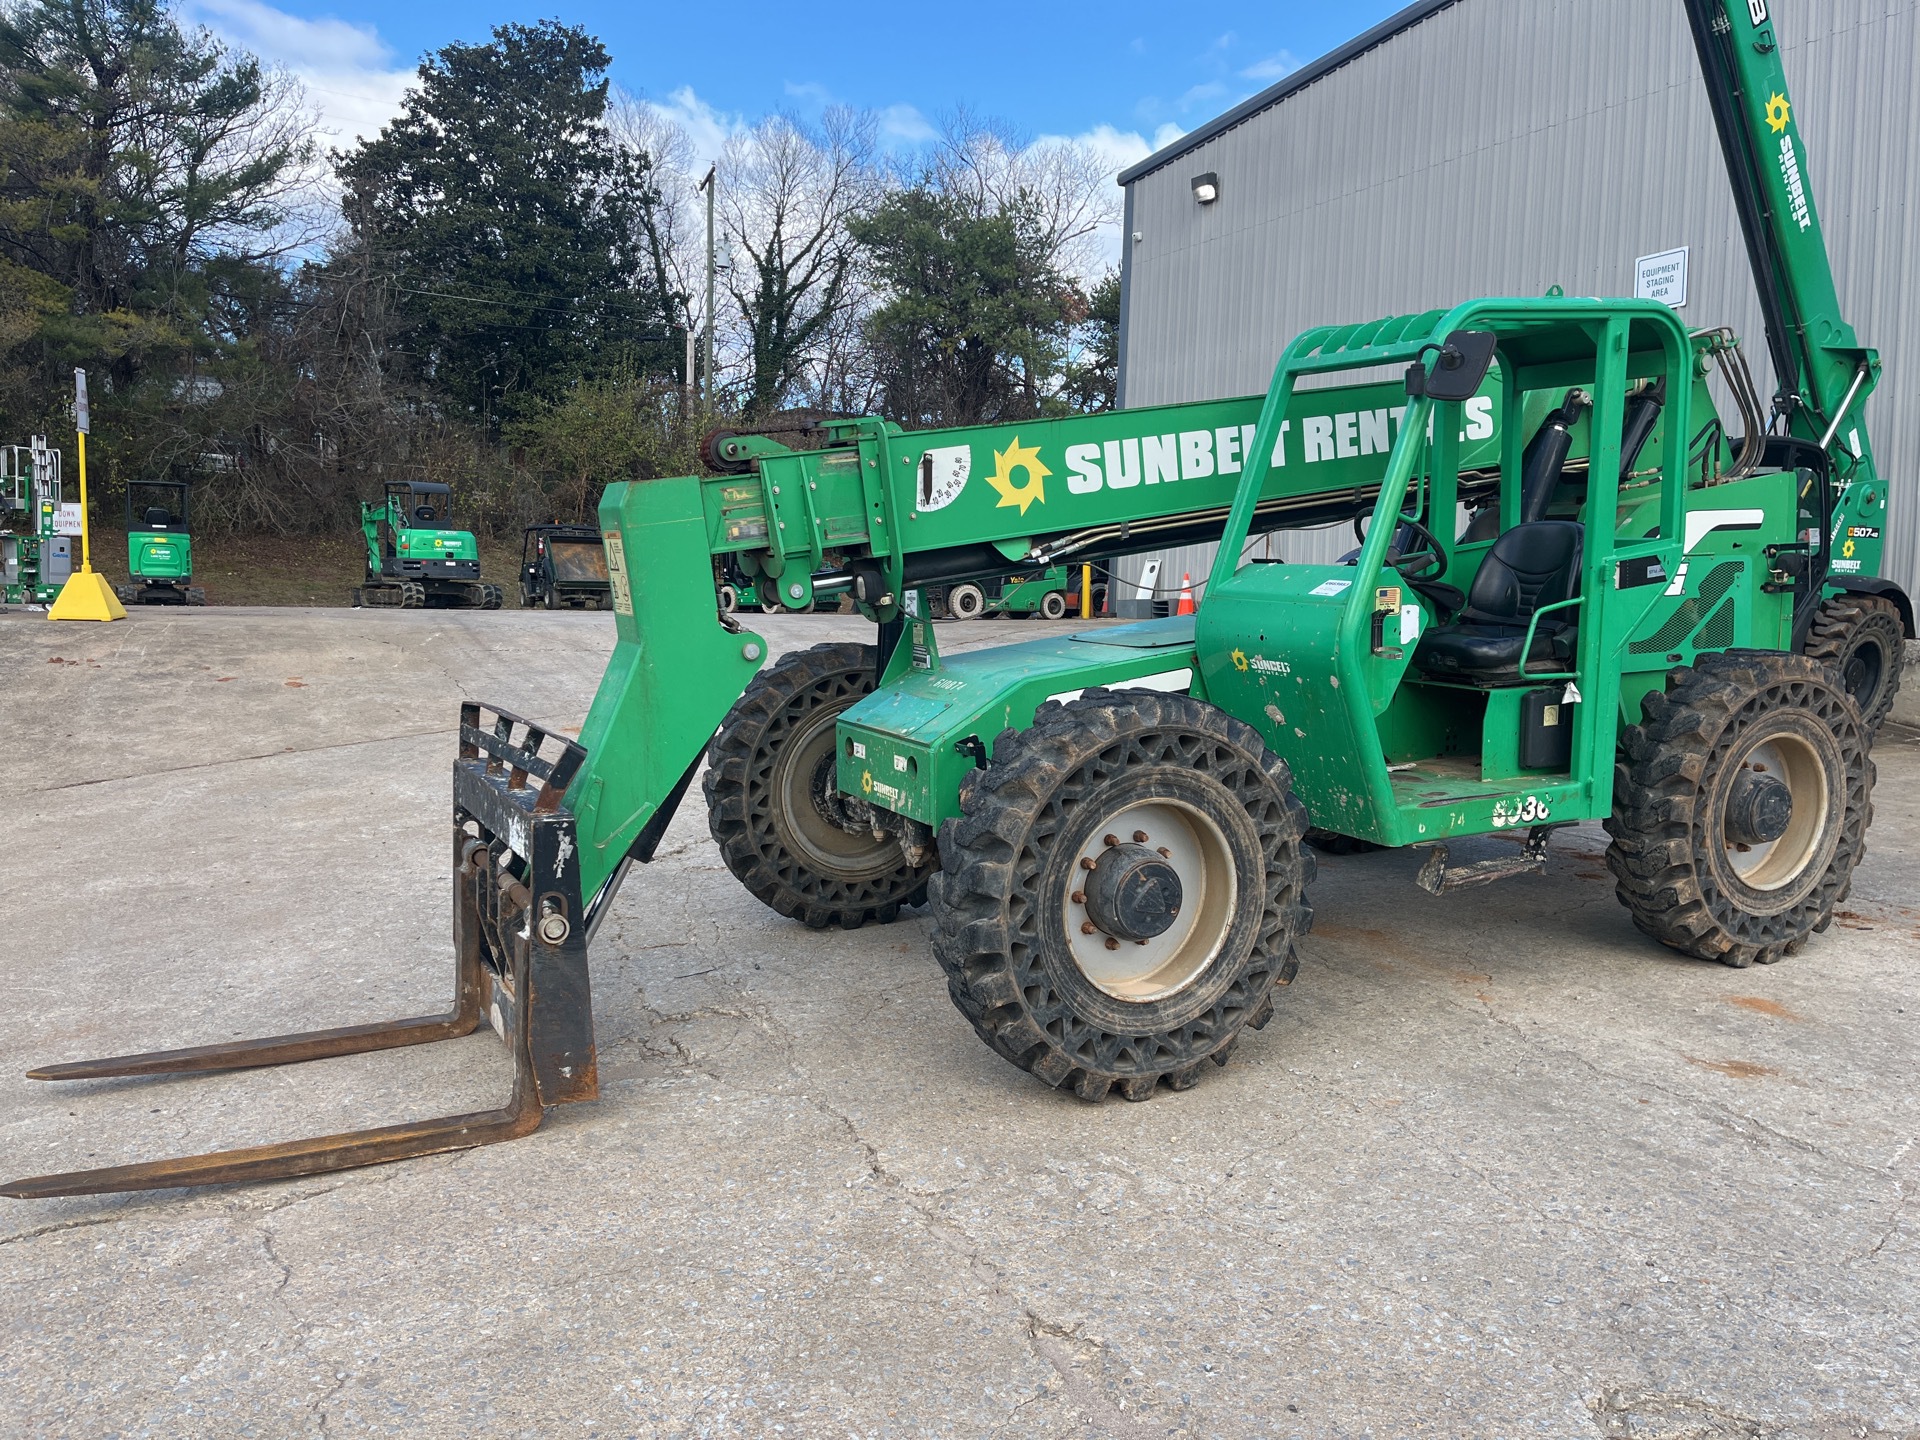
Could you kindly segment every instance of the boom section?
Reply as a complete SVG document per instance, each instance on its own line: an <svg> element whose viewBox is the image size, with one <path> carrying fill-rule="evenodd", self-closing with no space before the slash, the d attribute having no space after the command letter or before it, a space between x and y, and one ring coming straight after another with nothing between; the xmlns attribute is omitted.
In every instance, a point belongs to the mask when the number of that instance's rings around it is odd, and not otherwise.
<svg viewBox="0 0 1920 1440"><path fill-rule="evenodd" d="M702 481L707 549L758 582L764 576L789 609L809 606L816 575L846 573L860 604L881 620L895 618L908 588L1084 559L1098 559L1218 538L1247 465L1265 402L1258 396L998 425L904 433L895 425L872 419L827 423L828 446L801 452L761 441L746 451L754 472ZM1365 383L1301 394L1271 425L1262 473L1270 477L1251 523L1254 532L1341 518L1372 493L1406 410L1405 390L1393 383ZM1501 424L1497 386L1466 405L1463 442L1491 465Z"/></svg>
<svg viewBox="0 0 1920 1440"><path fill-rule="evenodd" d="M1877 351L1862 346L1842 314L1825 236L1818 217L1807 151L1787 81L1770 0L1684 0L1765 320L1768 343L1779 389L1775 403L1790 436L1822 446L1832 467L1838 503L1831 540L1831 569L1837 577L1878 574L1880 567L1887 496L1875 466L1864 410L1882 370Z"/></svg>

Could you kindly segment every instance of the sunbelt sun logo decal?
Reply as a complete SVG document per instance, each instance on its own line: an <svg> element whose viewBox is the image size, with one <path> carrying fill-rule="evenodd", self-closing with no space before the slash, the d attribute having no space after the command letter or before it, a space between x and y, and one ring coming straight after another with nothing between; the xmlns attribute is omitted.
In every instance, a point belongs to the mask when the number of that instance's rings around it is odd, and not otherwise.
<svg viewBox="0 0 1920 1440"><path fill-rule="evenodd" d="M1023 517L1032 503L1045 501L1044 479L1054 472L1041 462L1038 447L1022 447L1016 434L1005 451L994 450L995 467L993 473L986 477L988 483L1000 496L996 508L1017 506ZM1013 483L1016 472L1025 475L1019 484Z"/></svg>

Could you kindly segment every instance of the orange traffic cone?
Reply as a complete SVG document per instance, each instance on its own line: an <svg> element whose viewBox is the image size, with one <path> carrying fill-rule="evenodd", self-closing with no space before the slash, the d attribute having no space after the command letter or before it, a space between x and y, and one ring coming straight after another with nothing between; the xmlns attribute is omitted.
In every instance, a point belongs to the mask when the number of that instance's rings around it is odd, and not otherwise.
<svg viewBox="0 0 1920 1440"><path fill-rule="evenodd" d="M1192 590L1190 572L1183 572L1183 584L1181 593L1176 607L1175 614L1181 616L1192 615L1196 613L1196 607Z"/></svg>

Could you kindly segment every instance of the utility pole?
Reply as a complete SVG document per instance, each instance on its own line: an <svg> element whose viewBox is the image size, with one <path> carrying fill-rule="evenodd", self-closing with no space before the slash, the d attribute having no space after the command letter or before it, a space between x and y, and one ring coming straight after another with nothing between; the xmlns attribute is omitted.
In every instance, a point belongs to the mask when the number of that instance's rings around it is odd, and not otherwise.
<svg viewBox="0 0 1920 1440"><path fill-rule="evenodd" d="M705 398L710 409L713 400L715 300L716 284L715 199L717 169L717 161L710 168L700 187L706 193L706 224L707 228L704 363Z"/></svg>

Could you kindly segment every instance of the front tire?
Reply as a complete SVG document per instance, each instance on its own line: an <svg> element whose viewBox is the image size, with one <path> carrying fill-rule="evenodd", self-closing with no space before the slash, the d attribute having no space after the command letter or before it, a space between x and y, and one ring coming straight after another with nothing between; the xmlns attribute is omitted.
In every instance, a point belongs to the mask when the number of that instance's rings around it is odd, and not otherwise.
<svg viewBox="0 0 1920 1440"><path fill-rule="evenodd" d="M1082 1099L1099 1100L1116 1088L1129 1100L1147 1100L1163 1080L1176 1091L1196 1083L1208 1061L1223 1065L1243 1028L1264 1026L1272 1015L1272 991L1295 976L1297 942L1311 926L1306 890L1316 867L1301 843L1309 818L1291 792L1289 771L1249 727L1211 706L1184 696L1093 690L1071 704L1043 704L1028 731L1002 733L989 768L975 773L962 790L962 817L941 827L941 868L928 887L936 925L934 945L956 1005L995 1052L1054 1087L1071 1086Z"/></svg>
<svg viewBox="0 0 1920 1440"><path fill-rule="evenodd" d="M1645 697L1643 723L1626 731L1616 778L1608 863L1636 927L1674 950L1737 967L1771 963L1799 951L1812 934L1825 932L1848 893L1872 817L1871 736L1857 707L1826 665L1803 656L1756 652L1702 655L1693 667L1671 671L1666 692Z"/></svg>
<svg viewBox="0 0 1920 1440"><path fill-rule="evenodd" d="M953 619L965 621L979 619L986 609L986 598L982 587L971 582L965 582L949 588L946 598L946 608Z"/></svg>
<svg viewBox="0 0 1920 1440"><path fill-rule="evenodd" d="M1890 601L1879 597L1846 595L1829 598L1819 607L1803 648L1805 654L1834 667L1860 710L1869 732L1877 732L1891 710L1900 687L1906 640L1898 608Z"/></svg>
<svg viewBox="0 0 1920 1440"><path fill-rule="evenodd" d="M755 677L729 713L709 747L705 789L711 832L730 870L748 891L777 912L816 928L894 921L902 905L921 903L932 864L910 866L896 840L875 841L869 828L856 824L836 782L836 723L840 714L875 688L876 647L844 642L820 645L788 655Z"/></svg>
<svg viewBox="0 0 1920 1440"><path fill-rule="evenodd" d="M1043 618L1052 621L1057 621L1066 617L1068 610L1067 598L1063 592L1051 591L1043 596L1040 605L1040 612Z"/></svg>

